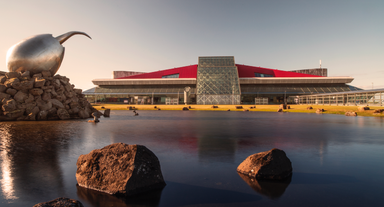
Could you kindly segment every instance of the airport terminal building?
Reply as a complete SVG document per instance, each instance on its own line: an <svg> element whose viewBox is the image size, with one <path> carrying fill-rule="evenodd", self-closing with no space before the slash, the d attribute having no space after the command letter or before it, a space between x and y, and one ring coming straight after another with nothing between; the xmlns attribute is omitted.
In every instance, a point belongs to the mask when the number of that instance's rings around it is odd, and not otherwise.
<svg viewBox="0 0 384 207"><path fill-rule="evenodd" d="M211 57L198 57L198 64L175 68L146 73L127 71L114 71L113 79L96 79L92 81L96 87L83 92L90 102L113 102L135 104L202 104L206 105L221 104L276 104L283 103L285 99L289 103L297 103L299 95L305 95L340 92L360 90L347 84L353 81L353 77L327 77L327 69L322 68L287 71L237 64L233 56L215 56Z"/></svg>

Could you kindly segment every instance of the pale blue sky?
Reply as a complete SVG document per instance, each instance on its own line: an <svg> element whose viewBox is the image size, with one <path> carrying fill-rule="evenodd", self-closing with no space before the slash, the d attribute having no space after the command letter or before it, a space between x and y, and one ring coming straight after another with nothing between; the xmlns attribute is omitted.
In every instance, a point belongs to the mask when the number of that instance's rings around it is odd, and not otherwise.
<svg viewBox="0 0 384 207"><path fill-rule="evenodd" d="M372 81L375 88L384 88L384 0L331 0L314 1L302 0L226 1L222 0L190 1L177 0L171 1L119 1L73 0L7 1L1 0L0 5L0 22L2 29L0 36L0 58L4 59L0 70L6 71L5 62L6 52L12 45L25 38L37 34L49 33L57 36L69 31L82 31L92 36L92 40L82 36L75 36L63 44L67 50L59 74L68 76L77 88L88 89L94 86L90 80L98 78L111 78L113 70L124 70L149 72L188 65L197 64L198 56L235 56L236 63L285 70L305 69L318 67L321 58L323 67L328 68L329 76L351 76L355 78L351 85L368 89L372 88Z"/></svg>

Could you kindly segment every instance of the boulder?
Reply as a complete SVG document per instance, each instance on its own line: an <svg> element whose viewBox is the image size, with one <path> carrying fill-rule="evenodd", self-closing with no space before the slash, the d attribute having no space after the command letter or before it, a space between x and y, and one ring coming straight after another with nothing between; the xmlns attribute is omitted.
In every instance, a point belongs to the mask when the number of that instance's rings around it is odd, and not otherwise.
<svg viewBox="0 0 384 207"><path fill-rule="evenodd" d="M34 96L38 96L42 95L44 91L42 89L38 88L32 88L34 89L30 89L29 92L30 93Z"/></svg>
<svg viewBox="0 0 384 207"><path fill-rule="evenodd" d="M5 73L5 75L7 79L16 78L20 77L20 74L17 72L9 72Z"/></svg>
<svg viewBox="0 0 384 207"><path fill-rule="evenodd" d="M106 117L110 117L110 109L105 109L104 112L103 116Z"/></svg>
<svg viewBox="0 0 384 207"><path fill-rule="evenodd" d="M7 100L2 106L2 110L5 112L3 113L7 113L13 111L17 109L16 106L16 101L13 99L9 99L11 100Z"/></svg>
<svg viewBox="0 0 384 207"><path fill-rule="evenodd" d="M292 167L291 162L283 150L278 149L274 148L272 150L251 155L247 158L238 166L237 170L238 172L249 176L258 179L284 180L292 175Z"/></svg>
<svg viewBox="0 0 384 207"><path fill-rule="evenodd" d="M55 99L50 99L52 100L48 100L52 103L52 106L56 108L60 108L64 109L65 107L59 100Z"/></svg>
<svg viewBox="0 0 384 207"><path fill-rule="evenodd" d="M18 91L12 88L8 88L6 91L6 93L12 96L14 96L17 92Z"/></svg>
<svg viewBox="0 0 384 207"><path fill-rule="evenodd" d="M46 120L48 115L48 111L43 110L39 112L38 112L37 116L37 120Z"/></svg>
<svg viewBox="0 0 384 207"><path fill-rule="evenodd" d="M0 84L0 92L4 92L8 89L7 88L4 84Z"/></svg>
<svg viewBox="0 0 384 207"><path fill-rule="evenodd" d="M116 143L107 146L101 149L96 149L85 155L80 155L77 161L77 167L76 178L79 186L111 194L115 194L132 195L163 188L166 185L163 178L159 161L155 154L144 146L140 145L130 145L122 143Z"/></svg>
<svg viewBox="0 0 384 207"><path fill-rule="evenodd" d="M36 102L32 102L30 103L26 103L26 113L28 116L31 112L32 114L32 112L36 106Z"/></svg>
<svg viewBox="0 0 384 207"><path fill-rule="evenodd" d="M36 106L32 109L31 113L29 113L26 119L27 120L31 121L35 121L36 120L36 116L39 112L40 111L38 107Z"/></svg>
<svg viewBox="0 0 384 207"><path fill-rule="evenodd" d="M34 96L31 94L29 94L27 100L26 98L25 103L30 103L34 101Z"/></svg>
<svg viewBox="0 0 384 207"><path fill-rule="evenodd" d="M67 110L66 110L62 108L61 108L57 110L57 114L58 116L61 120L65 120L70 119L70 115Z"/></svg>
<svg viewBox="0 0 384 207"><path fill-rule="evenodd" d="M34 207L84 207L82 203L80 201L68 198L63 197L59 197L61 198L58 198L48 202L39 203L33 206Z"/></svg>
<svg viewBox="0 0 384 207"><path fill-rule="evenodd" d="M36 103L40 110L43 111L49 111L52 107L53 106L51 102L50 101L46 102L40 99L41 100L37 100Z"/></svg>
<svg viewBox="0 0 384 207"><path fill-rule="evenodd" d="M27 100L29 96L29 95L21 91L18 91L14 96L15 101L19 102L20 103L24 103L26 99Z"/></svg>
<svg viewBox="0 0 384 207"><path fill-rule="evenodd" d="M345 116L357 116L357 113L355 112L347 112L346 111Z"/></svg>
<svg viewBox="0 0 384 207"><path fill-rule="evenodd" d="M34 87L36 88L40 88L44 86L45 85L45 81L46 81L44 78L40 77L35 77Z"/></svg>
<svg viewBox="0 0 384 207"><path fill-rule="evenodd" d="M0 76L0 83L4 84L3 83L8 79L4 76Z"/></svg>
<svg viewBox="0 0 384 207"><path fill-rule="evenodd" d="M32 89L34 85L34 81L32 80L26 80L21 82L19 82L21 83L17 85L13 88L16 88L18 90L28 90Z"/></svg>
<svg viewBox="0 0 384 207"><path fill-rule="evenodd" d="M4 83L4 85L8 88L12 87L13 88L18 87L20 84L20 80L17 78L10 78L12 79L7 79Z"/></svg>
<svg viewBox="0 0 384 207"><path fill-rule="evenodd" d="M10 95L6 93L0 92L0 100L3 100L5 97L7 99L11 97Z"/></svg>
<svg viewBox="0 0 384 207"><path fill-rule="evenodd" d="M25 111L25 109L16 109L16 110L9 112L6 113L6 116L10 118L11 120L15 120L20 117L22 117Z"/></svg>
<svg viewBox="0 0 384 207"><path fill-rule="evenodd" d="M41 97L43 97L41 98L45 101L49 101L51 98L51 93L45 92L44 92Z"/></svg>

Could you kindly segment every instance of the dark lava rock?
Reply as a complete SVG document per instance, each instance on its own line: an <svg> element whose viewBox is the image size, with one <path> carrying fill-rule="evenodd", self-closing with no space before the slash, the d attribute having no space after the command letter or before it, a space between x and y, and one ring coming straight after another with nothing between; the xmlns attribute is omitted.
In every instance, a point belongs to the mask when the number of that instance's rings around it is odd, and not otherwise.
<svg viewBox="0 0 384 207"><path fill-rule="evenodd" d="M110 109L105 109L104 112L103 116L106 117L110 117Z"/></svg>
<svg viewBox="0 0 384 207"><path fill-rule="evenodd" d="M61 197L54 200L47 202L39 203L33 206L34 207L84 207L82 203L79 201L72 199Z"/></svg>
<svg viewBox="0 0 384 207"><path fill-rule="evenodd" d="M163 178L159 161L155 154L144 146L140 145L130 145L122 143L116 143L107 146L101 149L92 150L88 155L80 155L77 161L77 167L76 178L79 186L107 193L112 194L132 195L162 188L166 185Z"/></svg>
<svg viewBox="0 0 384 207"><path fill-rule="evenodd" d="M238 166L237 171L240 173L259 179L283 180L291 176L292 172L292 167L291 162L287 156L286 156L285 152L279 149L274 148L272 150L251 155L247 158Z"/></svg>

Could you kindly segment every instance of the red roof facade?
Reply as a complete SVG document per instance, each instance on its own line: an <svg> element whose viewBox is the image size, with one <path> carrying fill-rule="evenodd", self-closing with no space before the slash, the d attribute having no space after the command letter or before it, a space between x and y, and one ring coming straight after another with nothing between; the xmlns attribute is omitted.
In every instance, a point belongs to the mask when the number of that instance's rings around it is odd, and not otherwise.
<svg viewBox="0 0 384 207"><path fill-rule="evenodd" d="M161 78L168 75L179 74L179 78L197 78L197 72L198 64L176 68L163 70L147 73L118 78L119 79L150 79ZM279 70L252 66L236 64L238 71L239 78L250 78L255 77L255 73L267 74L276 77L323 77L319 76L299 73Z"/></svg>

